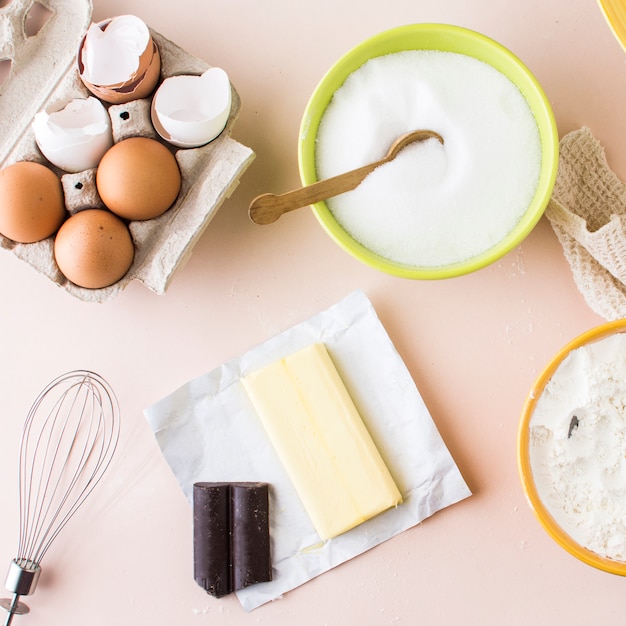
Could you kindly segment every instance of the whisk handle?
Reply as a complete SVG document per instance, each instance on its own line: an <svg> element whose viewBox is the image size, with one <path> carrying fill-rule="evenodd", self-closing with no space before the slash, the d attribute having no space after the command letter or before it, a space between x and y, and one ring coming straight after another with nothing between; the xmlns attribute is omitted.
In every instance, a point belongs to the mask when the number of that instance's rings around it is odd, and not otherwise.
<svg viewBox="0 0 626 626"><path fill-rule="evenodd" d="M29 607L25 604L19 601L20 595L28 595L33 593L37 584L41 570L39 565L30 561L22 559L16 559L11 562L6 581L6 589L13 593L13 599L0 599L0 606L8 612L3 626L10 626L14 615L25 614L29 612Z"/></svg>
<svg viewBox="0 0 626 626"><path fill-rule="evenodd" d="M5 585L8 590L17 595L29 595L33 593L37 584L41 570L40 566L32 561L23 559L15 559L11 561Z"/></svg>
<svg viewBox="0 0 626 626"><path fill-rule="evenodd" d="M12 622L14 615L21 615L29 613L29 607L25 604L19 601L20 594L14 594L13 598L11 599L4 598L0 600L0 606L8 612L5 620L3 626L10 626Z"/></svg>

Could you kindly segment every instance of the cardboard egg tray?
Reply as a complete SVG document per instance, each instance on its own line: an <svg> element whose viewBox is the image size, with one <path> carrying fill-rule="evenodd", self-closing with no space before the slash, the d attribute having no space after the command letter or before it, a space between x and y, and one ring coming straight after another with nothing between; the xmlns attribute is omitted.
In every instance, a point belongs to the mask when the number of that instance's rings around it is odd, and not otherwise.
<svg viewBox="0 0 626 626"><path fill-rule="evenodd" d="M50 12L50 17L36 35L28 37L24 34L24 24L33 0L13 0L0 9L0 59L12 59L11 72L0 86L0 168L22 160L38 161L52 168L60 176L69 213L90 207L104 207L95 187L95 169L69 174L52 167L38 149L31 127L33 116L42 109L51 112L62 109L71 99L91 96L78 76L76 57L80 42L91 22L92 5L90 0L39 0L39 4ZM144 221L130 221L129 226L135 245L134 262L127 274L117 283L103 289L84 289L70 282L58 270L53 253L54 236L37 243L19 244L0 235L0 246L31 266L79 300L101 303L112 298L134 280L138 280L155 293L164 294L174 273L184 262L202 233L225 199L230 196L255 155L252 150L237 142L229 136L241 106L240 98L232 85L232 107L226 127L216 140L200 148L182 149L173 148L182 176L182 189L174 205L158 218ZM115 143L133 135L160 139L152 125L150 113L151 102L150 98L119 105L107 105L111 119ZM180 74L201 74L211 66L190 54L151 29L161 56L161 79Z"/></svg>

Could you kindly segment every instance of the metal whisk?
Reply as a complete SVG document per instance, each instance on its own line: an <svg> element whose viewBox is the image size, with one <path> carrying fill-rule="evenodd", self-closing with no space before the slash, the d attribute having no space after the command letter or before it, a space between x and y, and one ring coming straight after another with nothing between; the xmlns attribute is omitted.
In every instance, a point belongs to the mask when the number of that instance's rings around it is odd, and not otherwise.
<svg viewBox="0 0 626 626"><path fill-rule="evenodd" d="M50 383L39 395L31 407L24 425L20 449L19 490L20 502L20 521L17 557L11 562L5 586L13 595L12 599L1 599L0 604L8 613L4 626L9 626L15 614L29 613L28 606L19 601L20 596L33 594L41 571L40 563L56 537L99 482L110 463L118 442L120 425L119 408L113 391L103 378L90 371L78 370L61 375Z"/></svg>

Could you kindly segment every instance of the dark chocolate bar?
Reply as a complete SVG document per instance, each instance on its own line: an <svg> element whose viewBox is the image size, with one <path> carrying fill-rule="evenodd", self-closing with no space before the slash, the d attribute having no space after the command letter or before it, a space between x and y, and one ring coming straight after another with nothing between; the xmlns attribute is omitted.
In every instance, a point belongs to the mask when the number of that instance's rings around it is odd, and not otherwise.
<svg viewBox="0 0 626 626"><path fill-rule="evenodd" d="M270 581L272 574L270 552L268 483L222 483L200 482L194 484L193 496L194 542L194 577L197 583L210 594L218 598L253 584Z"/></svg>

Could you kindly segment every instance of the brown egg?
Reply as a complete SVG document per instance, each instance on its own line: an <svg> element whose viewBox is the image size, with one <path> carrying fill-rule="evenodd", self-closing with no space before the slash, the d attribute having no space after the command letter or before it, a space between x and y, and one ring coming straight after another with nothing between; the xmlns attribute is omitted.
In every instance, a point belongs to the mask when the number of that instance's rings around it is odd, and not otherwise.
<svg viewBox="0 0 626 626"><path fill-rule="evenodd" d="M144 220L156 217L165 212L175 201L180 191L182 179L176 160L171 151L157 140L143 137L132 137L119 142L107 151L100 162L96 174L96 183L98 192L105 205L112 211L121 217L131 220Z"/></svg>
<svg viewBox="0 0 626 626"><path fill-rule="evenodd" d="M78 286L94 289L110 286L122 278L131 266L134 256L134 247L131 235L126 224L111 212L101 209L88 209L79 212L70 217L58 231L54 245L54 253L57 264L63 275Z"/></svg>
<svg viewBox="0 0 626 626"><path fill-rule="evenodd" d="M47 167L39 163L27 161L19 161L0 170L0 233L11 240L21 243L30 243L42 240L54 234L61 225L66 216L61 182L57 175Z"/></svg>

